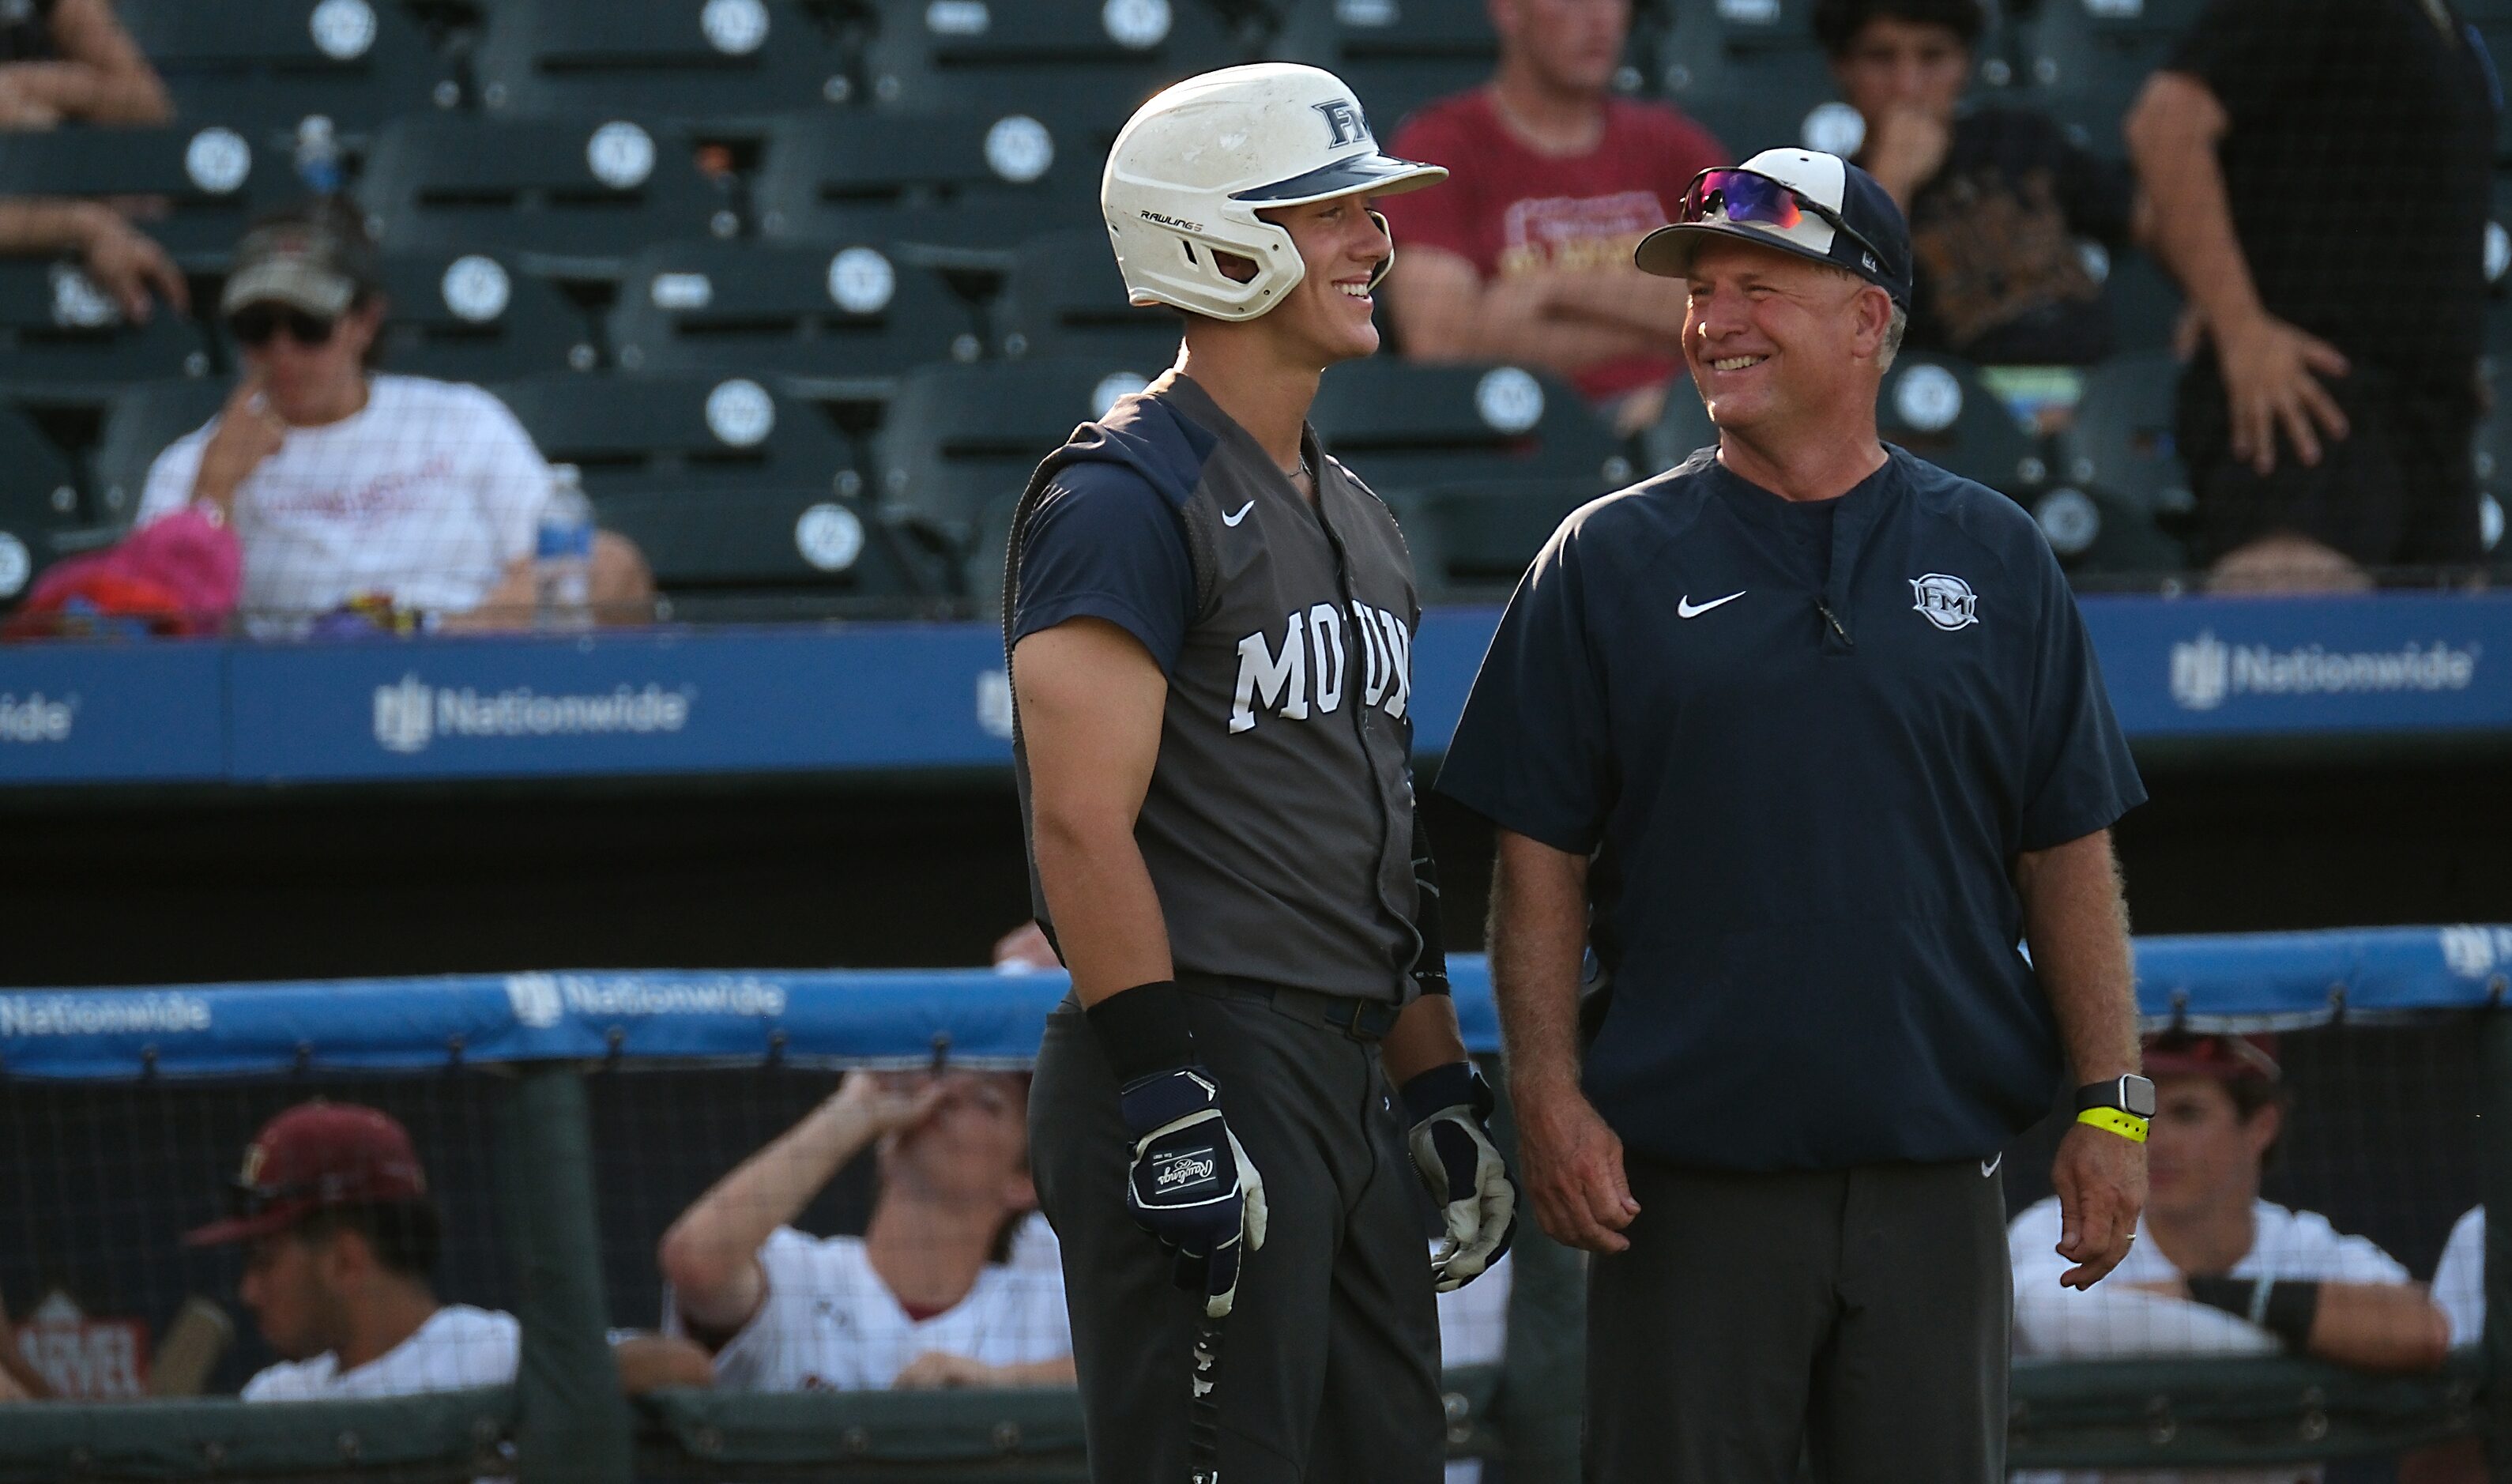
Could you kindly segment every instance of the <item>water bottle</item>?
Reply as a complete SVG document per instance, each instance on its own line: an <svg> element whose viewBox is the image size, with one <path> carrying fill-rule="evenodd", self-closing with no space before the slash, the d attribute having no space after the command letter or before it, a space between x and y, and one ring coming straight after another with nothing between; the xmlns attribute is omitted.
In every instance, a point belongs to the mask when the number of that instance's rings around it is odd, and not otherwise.
<svg viewBox="0 0 2512 1484"><path fill-rule="evenodd" d="M342 181L341 153L332 119L314 113L301 119L296 129L294 155L294 167L305 188L319 196L330 198L339 191Z"/></svg>
<svg viewBox="0 0 2512 1484"><path fill-rule="evenodd" d="M595 527L590 503L582 489L579 470L571 464L552 466L552 487L540 518L534 556L535 626L549 631L590 627L590 571Z"/></svg>

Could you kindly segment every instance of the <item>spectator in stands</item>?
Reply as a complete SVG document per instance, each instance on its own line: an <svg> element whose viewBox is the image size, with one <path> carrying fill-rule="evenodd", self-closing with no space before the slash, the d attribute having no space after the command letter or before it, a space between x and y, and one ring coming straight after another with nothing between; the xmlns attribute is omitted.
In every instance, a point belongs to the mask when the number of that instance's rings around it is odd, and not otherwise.
<svg viewBox="0 0 2512 1484"><path fill-rule="evenodd" d="M2187 292L2203 345L2181 379L2176 438L2198 499L2201 552L2220 589L2349 590L2370 585L2370 569L2406 565L2472 567L2481 555L2480 509L2470 447L2481 404L2476 372L2486 312L2481 242L2489 213L2497 83L2482 45L2443 0L2377 6L2354 0L2218 0L2147 86L2126 122L2127 142L2151 207L2157 252Z"/></svg>
<svg viewBox="0 0 2512 1484"><path fill-rule="evenodd" d="M175 113L162 82L116 17L109 0L11 0L0 6L0 130L47 129L67 121L121 125L163 124Z"/></svg>
<svg viewBox="0 0 2512 1484"><path fill-rule="evenodd" d="M1909 219L1914 254L1915 296L1906 344L1985 364L2086 365L2109 354L2111 336L2098 282L2085 265L2080 241L2118 251L2131 241L2136 185L2126 167L2096 157L2044 115L2022 109L1964 106L1963 98L1984 19L1980 0L1818 0L1812 22L1844 98L1863 117L1865 136L1856 158L1902 206Z"/></svg>
<svg viewBox="0 0 2512 1484"><path fill-rule="evenodd" d="M669 1332L690 1335L712 1349L723 1386L765 1391L1071 1384L1074 1372L1059 1267L1012 1249L1036 1201L1028 1163L1025 1074L954 1071L935 1074L851 1073L814 1112L711 1188L677 1220L659 1244ZM812 1238L788 1225L842 1167L868 1147L876 1151L880 1189L865 1235Z"/></svg>
<svg viewBox="0 0 2512 1484"><path fill-rule="evenodd" d="M109 206L96 202L50 198L0 199L0 256L75 256L90 279L136 324L143 324L152 316L154 299L161 298L178 312L189 312L189 292L183 276L162 247Z"/></svg>
<svg viewBox="0 0 2512 1484"><path fill-rule="evenodd" d="M1401 350L1410 358L1437 362L1508 361L1541 367L1567 376L1627 433L1653 422L1675 373L1686 296L1683 281L1651 278L1631 266L1637 239L1664 223L1696 173L1730 160L1714 137L1670 107L1617 98L1610 92L1629 23L1629 0L1490 0L1490 17L1501 43L1500 68L1487 86L1429 105L1402 125L1391 146L1396 155L1452 168L1445 187L1380 201L1402 247L1386 289Z"/></svg>
<svg viewBox="0 0 2512 1484"><path fill-rule="evenodd" d="M257 619L299 626L324 614L375 612L451 629L528 626L533 614L532 553L551 472L511 411L480 388L373 371L373 356L385 310L373 248L354 208L320 202L266 220L244 238L219 306L248 370L217 417L163 451L150 469L138 517L142 524L187 510L235 531L243 554L243 609ZM592 558L591 603L601 616L634 621L651 618L653 587L642 557L624 537L600 532Z"/></svg>
<svg viewBox="0 0 2512 1484"><path fill-rule="evenodd" d="M2249 1354L2287 1351L2374 1370L2429 1371L2441 1365L2449 1342L2446 1316L2402 1266L2366 1238L2341 1234L2320 1214L2292 1211L2258 1197L2261 1172L2279 1143L2289 1100L2271 1036L2168 1035L2146 1038L2143 1067L2156 1083L2157 1113L2150 1125L2147 1202L2130 1254L2103 1284L2079 1292L2058 1282L2068 1262L2056 1254L2061 1222L2056 1196L2027 1208L2009 1229L2016 1307L2016 1355L2075 1358L2160 1353ZM2288 1470L2209 1476L2223 1480L2293 1481ZM2068 1478L2145 1478L2113 1473Z"/></svg>
<svg viewBox="0 0 2512 1484"><path fill-rule="evenodd" d="M249 1148L232 1191L236 1214L188 1233L186 1245L249 1244L240 1294L267 1343L285 1358L252 1377L241 1393L247 1402L382 1396L507 1384L515 1379L521 1329L513 1315L439 1301L429 1278L441 1248L441 1220L415 1151L402 1125L378 1110L319 1100L288 1109L265 1125ZM660 1386L708 1385L706 1357L685 1342L648 1335L621 1338L613 1346L623 1387L633 1394Z"/></svg>

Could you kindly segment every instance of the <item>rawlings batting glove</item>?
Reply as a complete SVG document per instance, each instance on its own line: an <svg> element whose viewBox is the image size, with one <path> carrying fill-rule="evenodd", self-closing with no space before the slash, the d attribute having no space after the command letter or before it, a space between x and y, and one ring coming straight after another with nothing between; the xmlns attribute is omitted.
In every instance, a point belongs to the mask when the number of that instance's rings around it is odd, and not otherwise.
<svg viewBox="0 0 2512 1484"><path fill-rule="evenodd" d="M1443 1213L1444 1237L1433 1261L1436 1292L1454 1291L1484 1271L1506 1252L1513 1235L1518 1191L1488 1132L1487 1119L1494 1107L1494 1094L1472 1063L1461 1061L1423 1072L1408 1080L1400 1092L1414 1121L1406 1140L1414 1164Z"/></svg>
<svg viewBox="0 0 2512 1484"><path fill-rule="evenodd" d="M1135 1143L1126 1199L1133 1218L1174 1255L1179 1286L1204 1295L1207 1317L1224 1318L1233 1307L1243 1252L1262 1247L1267 1214L1262 1179L1225 1121L1213 1080L1199 1068L1191 1066L1152 1074L1124 1084L1120 1094L1121 1113Z"/></svg>

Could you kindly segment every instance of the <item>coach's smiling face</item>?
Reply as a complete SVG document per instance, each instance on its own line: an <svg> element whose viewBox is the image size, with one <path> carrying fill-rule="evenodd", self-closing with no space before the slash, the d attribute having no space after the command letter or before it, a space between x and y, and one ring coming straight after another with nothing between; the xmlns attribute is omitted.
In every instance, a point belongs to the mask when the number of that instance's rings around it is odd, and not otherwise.
<svg viewBox="0 0 2512 1484"><path fill-rule="evenodd" d="M1682 339L1688 367L1708 412L1721 431L1761 439L1832 426L1872 407L1878 356L1893 313L1889 293L1849 274L1786 252L1745 241L1714 239L1702 243L1689 263L1687 311Z"/></svg>

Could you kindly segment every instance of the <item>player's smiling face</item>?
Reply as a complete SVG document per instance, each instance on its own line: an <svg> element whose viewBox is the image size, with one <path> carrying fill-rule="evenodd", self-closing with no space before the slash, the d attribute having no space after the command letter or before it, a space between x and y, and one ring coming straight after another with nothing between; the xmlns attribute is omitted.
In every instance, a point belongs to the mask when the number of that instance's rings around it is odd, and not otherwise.
<svg viewBox="0 0 2512 1484"><path fill-rule="evenodd" d="M1358 193L1306 205L1263 211L1258 215L1287 230L1304 263L1304 277L1289 297L1263 317L1262 323L1291 342L1295 358L1321 366L1374 354L1381 338L1372 319L1375 304L1368 286L1393 250L1391 239L1363 194Z"/></svg>
<svg viewBox="0 0 2512 1484"><path fill-rule="evenodd" d="M1887 295L1846 273L1779 250L1740 241L1713 239L1699 247L1688 272L1689 290L1683 343L1689 369L1712 419L1722 429L1743 432L1817 425L1873 401L1873 362L1890 310Z"/></svg>

